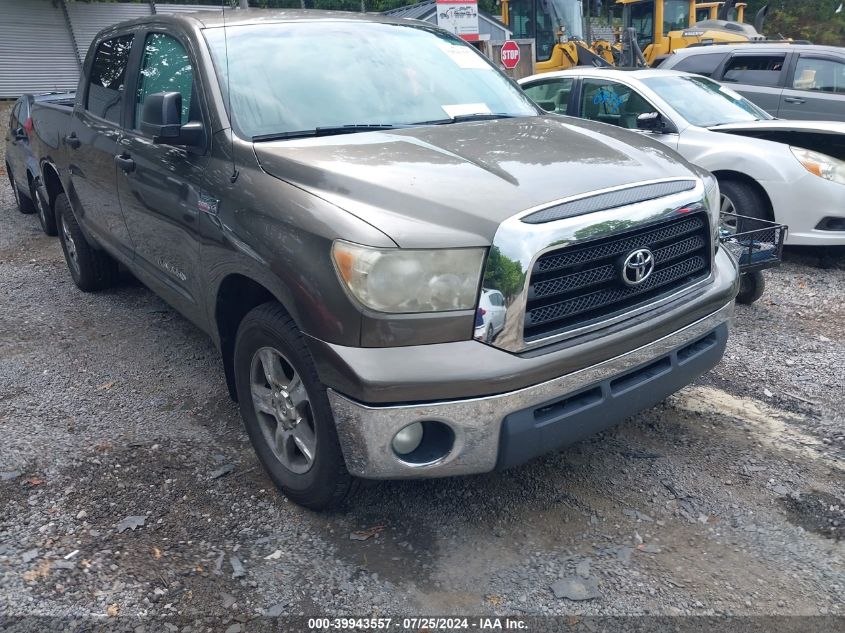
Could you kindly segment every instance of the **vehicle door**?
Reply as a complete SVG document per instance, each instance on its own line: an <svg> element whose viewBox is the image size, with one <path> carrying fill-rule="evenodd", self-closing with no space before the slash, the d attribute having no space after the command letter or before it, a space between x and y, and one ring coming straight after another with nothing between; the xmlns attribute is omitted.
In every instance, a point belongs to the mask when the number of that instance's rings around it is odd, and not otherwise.
<svg viewBox="0 0 845 633"><path fill-rule="evenodd" d="M845 121L845 58L823 53L807 52L800 52L793 63L788 83L783 91L778 112L779 117L789 119Z"/></svg>
<svg viewBox="0 0 845 633"><path fill-rule="evenodd" d="M164 92L179 92L182 96L182 123L205 120L208 129L195 58L189 53L190 45L180 34L156 27L143 34L143 48L131 85L132 98L126 109L126 128L119 144L120 166L117 179L121 203L136 250L135 264L142 278L167 300L189 318L200 324L205 319L198 306L202 275L199 269L199 192L208 155L206 147L186 147L157 142L141 130L141 115L145 101L151 95Z"/></svg>
<svg viewBox="0 0 845 633"><path fill-rule="evenodd" d="M788 53L782 52L775 53L751 52L734 52L725 64L720 80L771 114L777 116L781 96L785 84Z"/></svg>
<svg viewBox="0 0 845 633"><path fill-rule="evenodd" d="M560 114L568 114L575 79L571 77L558 77L556 78L542 79L521 85L522 90L545 111Z"/></svg>
<svg viewBox="0 0 845 633"><path fill-rule="evenodd" d="M88 82L71 115L70 132L64 137L72 186L71 203L80 223L110 250L124 260L132 260L132 246L117 194L115 156L118 152L125 92L126 72L135 35L128 33L106 39L98 44L93 57L89 59Z"/></svg>
<svg viewBox="0 0 845 633"><path fill-rule="evenodd" d="M22 126L25 119L22 115L25 108L25 96L18 99L11 113L6 136L7 143L6 161L10 168L9 178L14 180L20 187L25 183L25 158L23 158L23 143L28 141Z"/></svg>
<svg viewBox="0 0 845 633"><path fill-rule="evenodd" d="M503 295L497 291L493 291L490 295L490 302L493 310L493 322L494 330L498 332L504 328L506 310Z"/></svg>
<svg viewBox="0 0 845 633"><path fill-rule="evenodd" d="M613 80L594 78L584 78L580 89L579 116L586 119L607 123L649 135L676 150L679 139L677 132L655 134L639 130L637 126L637 119L640 114L655 112L661 113L666 121L672 121L638 91L627 85Z"/></svg>

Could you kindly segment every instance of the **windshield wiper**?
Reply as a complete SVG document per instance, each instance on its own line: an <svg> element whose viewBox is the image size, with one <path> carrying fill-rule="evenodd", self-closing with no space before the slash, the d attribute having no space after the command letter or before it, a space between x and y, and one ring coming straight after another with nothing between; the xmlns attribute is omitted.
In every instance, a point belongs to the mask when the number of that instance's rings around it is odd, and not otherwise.
<svg viewBox="0 0 845 633"><path fill-rule="evenodd" d="M372 131L403 129L409 127L408 125L384 124L348 124L350 125L320 127L310 130L305 130L265 134L253 136L252 141L257 142L287 139L326 136Z"/></svg>
<svg viewBox="0 0 845 633"><path fill-rule="evenodd" d="M477 113L473 114L463 114L445 119L432 120L419 123L416 125L445 125L470 121L515 118L523 115L518 115L503 113Z"/></svg>

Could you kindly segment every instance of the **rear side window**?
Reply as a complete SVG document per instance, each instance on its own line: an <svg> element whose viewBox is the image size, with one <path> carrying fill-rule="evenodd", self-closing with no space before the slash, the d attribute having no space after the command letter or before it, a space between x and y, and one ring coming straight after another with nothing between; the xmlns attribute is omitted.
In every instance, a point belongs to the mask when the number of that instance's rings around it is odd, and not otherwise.
<svg viewBox="0 0 845 633"><path fill-rule="evenodd" d="M728 54L719 54L707 53L696 55L688 55L672 67L673 70L684 71L704 76L711 77Z"/></svg>
<svg viewBox="0 0 845 633"><path fill-rule="evenodd" d="M524 92L546 111L561 113L565 114L567 111L569 100L573 87L574 79L570 78L559 78L551 80L546 80L523 87Z"/></svg>
<svg viewBox="0 0 845 633"><path fill-rule="evenodd" d="M98 46L89 76L89 82L86 105L86 109L94 115L115 123L120 123L121 105L127 64L134 35L124 35L104 41Z"/></svg>
<svg viewBox="0 0 845 633"><path fill-rule="evenodd" d="M728 61L723 77L723 81L773 87L777 86L784 66L785 54L777 55L736 55Z"/></svg>
<svg viewBox="0 0 845 633"><path fill-rule="evenodd" d="M845 63L829 59L802 57L797 61L793 82L793 89L845 94Z"/></svg>

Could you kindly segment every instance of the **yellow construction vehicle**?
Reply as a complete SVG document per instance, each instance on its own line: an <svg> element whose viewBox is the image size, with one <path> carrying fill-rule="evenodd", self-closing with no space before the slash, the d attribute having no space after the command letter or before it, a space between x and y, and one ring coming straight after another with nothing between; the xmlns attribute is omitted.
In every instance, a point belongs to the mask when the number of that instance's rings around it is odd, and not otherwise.
<svg viewBox="0 0 845 633"><path fill-rule="evenodd" d="M699 6L694 0L617 0L616 4L622 6L622 20L626 29L634 29L638 46L642 53L642 61L649 65L655 65L674 51L691 45L729 43L746 43L765 39L754 26L718 18L728 14L736 5L735 0L727 0L718 8L717 20L696 21L696 13ZM761 22L765 12L761 11L756 22Z"/></svg>
<svg viewBox="0 0 845 633"><path fill-rule="evenodd" d="M603 39L598 39L588 42L584 34L584 18L581 0L501 0L501 20L513 33L514 39L535 39L535 71L539 73L566 69L579 65L614 65L620 50L619 44Z"/></svg>

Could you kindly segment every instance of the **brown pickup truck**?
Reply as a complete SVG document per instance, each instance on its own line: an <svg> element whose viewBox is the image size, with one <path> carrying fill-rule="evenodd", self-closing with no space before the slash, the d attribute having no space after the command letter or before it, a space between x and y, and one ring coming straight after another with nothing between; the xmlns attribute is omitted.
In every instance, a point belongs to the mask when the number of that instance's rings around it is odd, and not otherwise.
<svg viewBox="0 0 845 633"><path fill-rule="evenodd" d="M719 189L714 179L657 142L614 127L544 113L475 48L428 24L357 14L243 11L209 14L149 17L102 31L91 45L73 107L34 104L33 116L42 193L54 211L70 273L80 290L95 291L115 283L120 263L214 339L221 352L225 374L258 456L277 485L293 500L316 509L341 502L358 478L441 477L510 467L589 435L656 403L714 366L724 353L737 285L736 263L716 240Z"/></svg>

